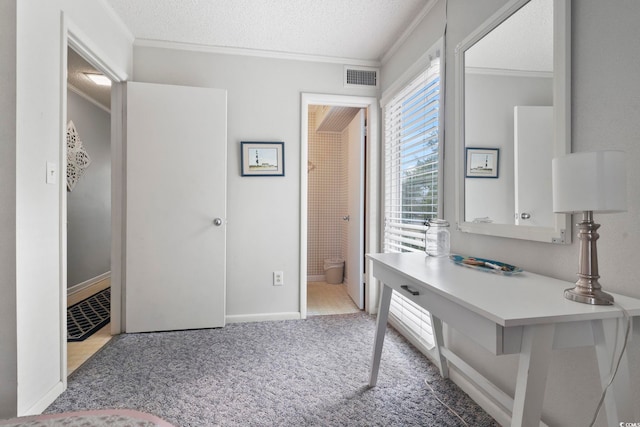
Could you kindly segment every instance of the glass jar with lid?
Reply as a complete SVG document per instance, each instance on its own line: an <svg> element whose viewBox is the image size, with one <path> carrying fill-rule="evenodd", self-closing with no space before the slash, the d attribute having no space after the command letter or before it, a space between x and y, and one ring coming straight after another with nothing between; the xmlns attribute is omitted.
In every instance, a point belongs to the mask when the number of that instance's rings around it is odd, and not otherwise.
<svg viewBox="0 0 640 427"><path fill-rule="evenodd" d="M445 257L449 256L450 250L450 237L449 224L446 220L440 219L431 219L424 222L427 227L425 235L425 251L429 256L438 257Z"/></svg>

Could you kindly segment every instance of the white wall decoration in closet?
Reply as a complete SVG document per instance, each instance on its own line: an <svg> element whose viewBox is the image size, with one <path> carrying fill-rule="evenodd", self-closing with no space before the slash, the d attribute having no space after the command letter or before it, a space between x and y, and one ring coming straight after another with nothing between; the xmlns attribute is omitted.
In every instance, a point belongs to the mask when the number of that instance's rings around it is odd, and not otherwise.
<svg viewBox="0 0 640 427"><path fill-rule="evenodd" d="M69 120L67 127L67 187L68 191L72 191L85 169L90 165L91 160L83 145L78 133L72 120Z"/></svg>

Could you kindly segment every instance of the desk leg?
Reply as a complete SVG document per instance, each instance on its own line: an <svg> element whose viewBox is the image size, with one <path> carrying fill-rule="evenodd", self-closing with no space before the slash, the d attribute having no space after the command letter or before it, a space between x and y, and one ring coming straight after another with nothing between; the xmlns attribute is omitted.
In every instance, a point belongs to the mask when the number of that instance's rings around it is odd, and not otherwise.
<svg viewBox="0 0 640 427"><path fill-rule="evenodd" d="M387 325L390 303L392 292L392 288L384 284L383 283L382 290L377 317L376 333L374 343L373 359L371 369L369 385L372 387L376 386L384 339Z"/></svg>
<svg viewBox="0 0 640 427"><path fill-rule="evenodd" d="M551 357L555 328L554 324L524 326L522 344L519 362L516 387L511 425L513 427L539 427L548 370Z"/></svg>
<svg viewBox="0 0 640 427"><path fill-rule="evenodd" d="M443 356L441 352L441 348L444 347L443 326L442 320L431 314L432 325L435 338L435 345L436 357L439 362L440 366L440 373L443 378L449 378L449 373L447 359Z"/></svg>
<svg viewBox="0 0 640 427"><path fill-rule="evenodd" d="M627 355L631 349L627 348L622 358L618 372L615 380L605 396L604 404L608 425L618 425L620 421L635 420L633 407L632 390L630 382L631 375ZM592 327L601 383L604 390L610 380L612 369L617 361L624 336L625 323L619 335L619 340L611 339L607 340L602 320L593 320ZM616 348L616 341L618 341L617 348Z"/></svg>

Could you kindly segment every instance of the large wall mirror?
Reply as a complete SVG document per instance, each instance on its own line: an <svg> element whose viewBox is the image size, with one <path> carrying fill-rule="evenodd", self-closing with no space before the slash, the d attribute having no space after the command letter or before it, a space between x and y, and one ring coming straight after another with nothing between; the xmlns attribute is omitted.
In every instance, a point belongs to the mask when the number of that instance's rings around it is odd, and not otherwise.
<svg viewBox="0 0 640 427"><path fill-rule="evenodd" d="M456 162L457 223L459 231L555 243L569 243L571 238L570 215L552 213L551 158L570 153L570 0L511 0L456 47L456 79L457 100L456 121L457 145Z"/></svg>

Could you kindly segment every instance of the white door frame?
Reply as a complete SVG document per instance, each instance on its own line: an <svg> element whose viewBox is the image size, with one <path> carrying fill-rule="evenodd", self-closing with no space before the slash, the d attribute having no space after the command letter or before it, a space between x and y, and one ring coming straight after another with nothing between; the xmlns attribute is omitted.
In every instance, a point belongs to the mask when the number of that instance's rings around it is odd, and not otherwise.
<svg viewBox="0 0 640 427"><path fill-rule="evenodd" d="M123 265L122 261L123 247L124 218L122 213L124 205L124 165L122 123L122 85L117 83L127 81L128 75L100 52L100 48L76 26L67 14L62 12L62 23L60 59L61 68L60 121L59 171L60 234L59 238L60 268L60 279L59 286L61 298L59 307L60 315L61 381L65 390L67 385L67 336L66 332L67 292L67 224L66 153L67 95L67 69L68 65L67 48L71 47L98 70L102 72L113 81L111 107L111 289L111 334L121 333L122 289L122 280Z"/></svg>
<svg viewBox="0 0 640 427"><path fill-rule="evenodd" d="M366 204L365 209L365 253L379 252L380 173L380 163L379 110L377 97L369 97L325 94L301 93L301 133L300 166L300 314L302 319L307 318L307 250L308 238L307 234L308 210L308 175L305 170L308 160L308 114L310 105L324 105L363 108L367 108L367 133L365 191ZM370 261L365 263L365 310L371 314L376 313L379 287L371 275Z"/></svg>

